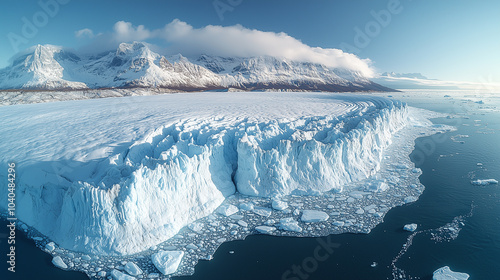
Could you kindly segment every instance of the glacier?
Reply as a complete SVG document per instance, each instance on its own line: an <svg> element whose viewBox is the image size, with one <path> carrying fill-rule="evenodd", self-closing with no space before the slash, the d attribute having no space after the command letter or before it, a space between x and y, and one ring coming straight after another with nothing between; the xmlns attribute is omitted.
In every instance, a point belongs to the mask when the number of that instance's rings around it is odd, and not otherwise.
<svg viewBox="0 0 500 280"><path fill-rule="evenodd" d="M255 231L276 235L308 236L323 235L335 232L366 232L383 218L384 214L392 207L413 201L424 189L418 181L419 170L415 170L408 156L416 137L449 129L432 125L428 119L436 114L408 107L402 102L367 94L295 93L264 92L238 93L210 92L71 101L0 107L0 115L4 121L0 131L5 139L0 144L3 165L15 160L18 167L17 195L19 219L57 245L58 253L106 256L110 261L177 248L188 245L178 273L189 273L193 270L184 266L201 258L208 258L216 247L202 248L208 244L219 244L228 240L241 238ZM321 219L305 219L319 226L316 230L300 221L300 212L309 215L315 206L321 206ZM64 257L65 263L73 263L70 258ZM366 217L362 223L355 217ZM204 242L202 236L213 240Z"/></svg>

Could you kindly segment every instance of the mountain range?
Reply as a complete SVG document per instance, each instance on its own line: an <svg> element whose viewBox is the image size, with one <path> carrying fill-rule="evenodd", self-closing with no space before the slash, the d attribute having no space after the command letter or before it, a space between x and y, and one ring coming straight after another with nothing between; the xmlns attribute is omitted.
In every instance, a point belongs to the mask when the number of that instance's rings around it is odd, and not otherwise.
<svg viewBox="0 0 500 280"><path fill-rule="evenodd" d="M167 57L152 51L148 44L140 42L121 43L116 50L90 55L80 55L65 48L51 45L37 45L25 52L16 56L10 66L0 70L0 89L47 90L65 90L115 88L162 88L183 91L223 90L227 89L248 90L330 91L335 92L358 91L394 91L369 80L358 72L343 68L333 68L317 63L291 61L287 59L267 56L247 57L227 57L203 55L188 58L179 54Z"/></svg>

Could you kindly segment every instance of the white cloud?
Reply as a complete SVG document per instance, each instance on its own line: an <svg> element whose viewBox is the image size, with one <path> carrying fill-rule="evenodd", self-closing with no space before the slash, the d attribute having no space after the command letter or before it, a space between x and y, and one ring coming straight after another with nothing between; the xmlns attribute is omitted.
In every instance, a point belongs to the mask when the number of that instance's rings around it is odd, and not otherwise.
<svg viewBox="0 0 500 280"><path fill-rule="evenodd" d="M123 42L140 41L162 38L167 44L169 53L181 53L188 56L193 55L198 55L203 53L222 56L234 56L245 57L265 55L284 58L295 61L321 63L329 67L345 68L358 71L368 77L372 77L374 72L369 59L360 59L356 55L344 52L338 49L314 47L309 46L283 32L278 33L246 28L240 25L228 26L227 27L210 25L200 28L195 28L185 22L175 19L163 28L151 30L142 25L134 26L129 22L120 21L115 24L111 36L98 36L100 40L106 40L97 45L106 46Z"/></svg>
<svg viewBox="0 0 500 280"><path fill-rule="evenodd" d="M113 37L116 41L121 42L136 41L140 41L145 40L152 37L151 32L142 25L135 27L129 22L119 21L114 25L113 30L114 30Z"/></svg>
<svg viewBox="0 0 500 280"><path fill-rule="evenodd" d="M75 32L75 36L78 38L82 38L86 37L89 38L93 38L94 36L94 34L92 30L87 28L83 29L82 29Z"/></svg>

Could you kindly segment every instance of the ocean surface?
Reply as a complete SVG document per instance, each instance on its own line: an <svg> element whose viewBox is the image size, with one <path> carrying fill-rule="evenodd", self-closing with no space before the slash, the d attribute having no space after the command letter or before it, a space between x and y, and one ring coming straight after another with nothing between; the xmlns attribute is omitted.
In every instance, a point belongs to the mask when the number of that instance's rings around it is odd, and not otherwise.
<svg viewBox="0 0 500 280"><path fill-rule="evenodd" d="M434 119L434 123L456 126L457 131L417 139L412 159L423 172L420 178L426 189L417 202L394 208L385 216L384 221L368 234L352 234L332 235L321 238L294 238L259 235L249 236L243 241L235 241L222 244L210 261L200 261L193 276L173 278L178 280L271 279L350 279L431 279L433 271L447 264L452 270L468 273L472 279L498 279L500 274L500 185L477 186L471 184L472 179L500 179L500 94L486 94L479 91L427 91L406 91L401 93L379 94L407 102L411 106L447 113L450 117ZM0 232L0 260L2 264L0 279L87 279L84 274L59 270L52 265L50 255L41 251L18 230L16 238L16 273L7 272L6 255L8 251L6 224L3 220ZM408 223L418 223L417 232L413 234L401 228Z"/></svg>

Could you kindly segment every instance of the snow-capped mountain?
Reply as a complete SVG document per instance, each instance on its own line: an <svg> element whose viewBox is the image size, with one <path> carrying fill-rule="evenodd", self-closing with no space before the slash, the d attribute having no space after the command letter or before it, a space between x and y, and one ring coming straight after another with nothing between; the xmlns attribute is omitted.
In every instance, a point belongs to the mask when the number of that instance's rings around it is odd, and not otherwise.
<svg viewBox="0 0 500 280"><path fill-rule="evenodd" d="M39 45L31 49L29 53L19 56L13 61L12 66L0 71L0 88L5 89L17 88L36 89L64 89L87 88L86 83L75 80L67 70L73 69L78 66L80 58L72 53L65 51L60 47L49 45Z"/></svg>
<svg viewBox="0 0 500 280"><path fill-rule="evenodd" d="M357 72L345 69L327 67L321 64L291 61L280 58L264 56L246 58L234 57L223 57L204 55L188 59L180 54L168 57L163 56L153 51L147 44L140 42L120 44L117 50L94 55L80 56L63 48L50 45L39 45L16 57L10 67L0 70L0 89L36 89L51 90L97 88L150 87L190 91L234 88L244 90L264 90L268 89L291 90L353 91L387 91L391 89L376 84Z"/></svg>

